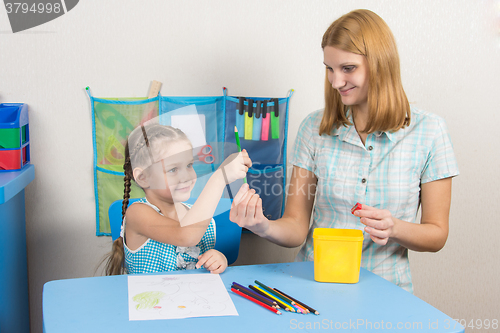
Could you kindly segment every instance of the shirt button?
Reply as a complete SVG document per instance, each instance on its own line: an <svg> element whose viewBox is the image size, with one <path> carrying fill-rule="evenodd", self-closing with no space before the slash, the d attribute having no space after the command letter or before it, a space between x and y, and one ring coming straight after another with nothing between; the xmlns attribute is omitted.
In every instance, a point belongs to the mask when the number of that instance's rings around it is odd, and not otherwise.
<svg viewBox="0 0 500 333"><path fill-rule="evenodd" d="M363 178L361 181L363 184L366 183L366 178Z"/></svg>
<svg viewBox="0 0 500 333"><path fill-rule="evenodd" d="M368 149L369 151L373 150L373 146L369 146Z"/></svg>

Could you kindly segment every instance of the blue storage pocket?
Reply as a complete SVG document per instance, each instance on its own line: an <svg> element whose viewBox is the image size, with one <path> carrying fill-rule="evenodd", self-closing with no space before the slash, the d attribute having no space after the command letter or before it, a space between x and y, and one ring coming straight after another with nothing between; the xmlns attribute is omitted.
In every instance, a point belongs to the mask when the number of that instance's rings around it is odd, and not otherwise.
<svg viewBox="0 0 500 333"><path fill-rule="evenodd" d="M247 174L247 182L262 199L264 214L267 218L274 220L281 218L284 209L286 169L286 145L288 110L289 97L285 98L233 97L227 96L225 106L225 146L224 150L226 156L235 151L234 127L237 127L242 150L246 149L253 163ZM262 118L265 112L267 118Z"/></svg>
<svg viewBox="0 0 500 333"><path fill-rule="evenodd" d="M268 219L274 220L281 217L284 208L285 186L285 180L284 167L281 165L259 164L255 164L248 170L247 181L250 187L254 189L258 195L262 198L262 202L264 214Z"/></svg>
<svg viewBox="0 0 500 333"><path fill-rule="evenodd" d="M93 137L97 235L109 235L109 227L107 211L110 204L123 196L123 166L124 148L128 134L138 125L157 117L160 124L181 128L193 144L194 166L197 176L197 180L190 197L198 197L209 178L225 159L237 150L234 127L241 129L240 138L241 148L247 150L254 165L247 174L247 180L262 198L265 215L272 219L280 218L284 209L286 166L288 107L293 90L284 98L241 97L227 96L225 87L222 96L202 97L158 96L150 99L136 98L102 99L93 97L87 87L87 92L91 100L92 112ZM237 188L232 190L228 187L224 195L230 198L237 192L239 184L235 183ZM143 196L142 191L137 187L133 195ZM207 151L206 145L210 145L211 151Z"/></svg>
<svg viewBox="0 0 500 333"><path fill-rule="evenodd" d="M278 133L277 137L273 139L271 126L268 130L267 140L263 140L261 135L256 137L253 135L256 129L256 124L262 130L262 115L257 118L254 110L252 113L252 117L248 117L248 101L252 101L252 110L257 108L257 103L271 102L271 99L257 98L250 98L244 102L243 106L246 110L241 116L239 112L240 105L238 99L228 95L225 106L225 139L227 155L235 151L235 144L234 127L237 126L240 138L241 148L247 150L253 162L265 164L279 164L284 165L286 162L286 147L288 102L288 98L275 99L279 101L279 118L274 123L279 127L274 130ZM245 118L248 118L253 123L252 128L252 139L245 139ZM266 117L269 124L271 118L274 113L274 101L269 108ZM243 121L239 118L243 117Z"/></svg>
<svg viewBox="0 0 500 333"><path fill-rule="evenodd" d="M205 136L206 141L208 144L222 142L224 135L223 110L222 112L223 98L221 97L166 97L162 96L160 99L160 124L169 125L176 127L174 119L171 117L178 117L177 119L182 121L182 117L193 115L195 114L200 117ZM186 107L190 106L195 106L196 109L186 112ZM191 143L196 147L196 142Z"/></svg>

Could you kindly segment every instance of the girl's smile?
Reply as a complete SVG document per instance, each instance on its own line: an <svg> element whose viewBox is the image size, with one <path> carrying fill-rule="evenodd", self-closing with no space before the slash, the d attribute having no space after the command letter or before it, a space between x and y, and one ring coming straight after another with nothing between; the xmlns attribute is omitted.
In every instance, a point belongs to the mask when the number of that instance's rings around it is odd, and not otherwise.
<svg viewBox="0 0 500 333"><path fill-rule="evenodd" d="M181 192L190 192L192 188L192 182L190 182L189 185L181 187L176 188L175 190Z"/></svg>

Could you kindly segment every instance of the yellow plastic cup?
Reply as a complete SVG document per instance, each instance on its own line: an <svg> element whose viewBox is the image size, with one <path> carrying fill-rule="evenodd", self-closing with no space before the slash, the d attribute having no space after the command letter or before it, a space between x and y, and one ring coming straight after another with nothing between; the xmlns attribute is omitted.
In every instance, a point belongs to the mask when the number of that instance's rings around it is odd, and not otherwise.
<svg viewBox="0 0 500 333"><path fill-rule="evenodd" d="M314 247L314 277L316 281L321 282L348 283L357 283L359 279L360 265L362 252L363 234L361 230L350 229L316 228L313 233Z"/></svg>

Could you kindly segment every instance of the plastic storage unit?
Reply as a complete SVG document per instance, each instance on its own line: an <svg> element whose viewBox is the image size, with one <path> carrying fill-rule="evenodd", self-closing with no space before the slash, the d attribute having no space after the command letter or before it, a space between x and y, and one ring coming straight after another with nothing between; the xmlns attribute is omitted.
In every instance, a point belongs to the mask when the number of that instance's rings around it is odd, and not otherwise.
<svg viewBox="0 0 500 333"><path fill-rule="evenodd" d="M0 106L0 171L20 170L30 162L29 126L28 108L27 104L19 103L2 103Z"/></svg>

